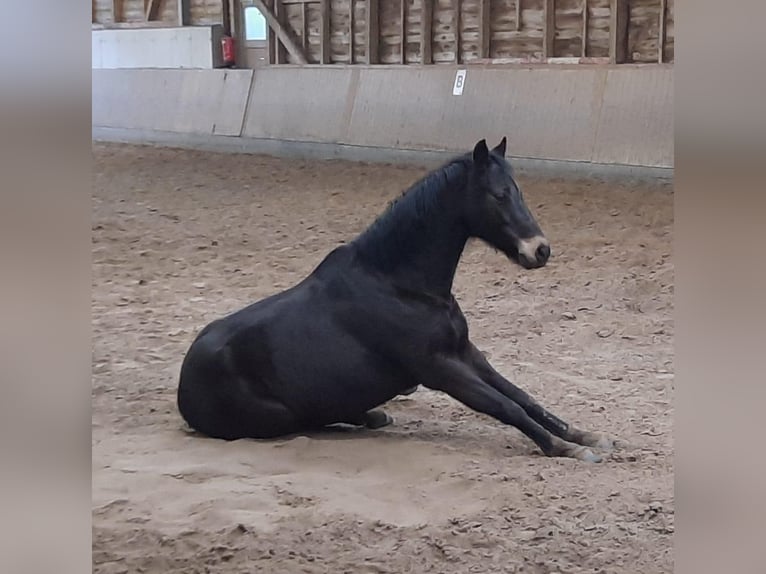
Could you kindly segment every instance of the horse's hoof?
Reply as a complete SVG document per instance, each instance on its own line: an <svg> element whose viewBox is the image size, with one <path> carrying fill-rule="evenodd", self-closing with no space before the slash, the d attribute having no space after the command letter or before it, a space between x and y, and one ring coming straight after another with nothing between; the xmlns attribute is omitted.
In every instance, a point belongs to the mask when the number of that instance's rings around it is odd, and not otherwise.
<svg viewBox="0 0 766 574"><path fill-rule="evenodd" d="M598 463L602 461L602 457L594 452L588 447L566 441L560 440L553 450L552 455L555 456L573 458L586 462L593 463Z"/></svg>
<svg viewBox="0 0 766 574"><path fill-rule="evenodd" d="M582 437L582 440L577 442L585 446L609 452L614 450L617 445L617 441L605 434L601 433L585 432Z"/></svg>
<svg viewBox="0 0 766 574"><path fill-rule="evenodd" d="M572 456L577 459L585 462L594 463L598 463L602 462L602 457L599 455L593 452L588 448L580 446L579 448Z"/></svg>
<svg viewBox="0 0 766 574"><path fill-rule="evenodd" d="M409 388L399 393L399 395L404 396L410 395L417 391L418 387L418 384L414 386Z"/></svg>
<svg viewBox="0 0 766 574"><path fill-rule="evenodd" d="M365 414L365 426L370 429L376 429L387 426L393 423L393 418L384 411L382 410L371 410Z"/></svg>

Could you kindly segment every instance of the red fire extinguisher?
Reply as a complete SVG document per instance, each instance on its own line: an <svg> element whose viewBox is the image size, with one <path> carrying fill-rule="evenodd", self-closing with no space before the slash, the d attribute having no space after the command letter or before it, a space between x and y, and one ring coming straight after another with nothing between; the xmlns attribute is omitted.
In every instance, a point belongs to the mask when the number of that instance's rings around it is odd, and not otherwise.
<svg viewBox="0 0 766 574"><path fill-rule="evenodd" d="M222 58L225 66L233 66L235 62L235 52L234 39L230 36L224 36L221 41L222 47Z"/></svg>

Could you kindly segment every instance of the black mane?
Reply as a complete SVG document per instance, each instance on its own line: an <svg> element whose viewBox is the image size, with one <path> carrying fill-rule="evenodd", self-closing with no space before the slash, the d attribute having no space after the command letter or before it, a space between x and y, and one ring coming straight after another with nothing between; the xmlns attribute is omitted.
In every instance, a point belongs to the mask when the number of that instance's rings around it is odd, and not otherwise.
<svg viewBox="0 0 766 574"><path fill-rule="evenodd" d="M414 234L421 234L427 227L432 215L439 209L440 198L445 191L462 189L466 186L469 169L473 162L470 154L457 157L443 166L432 171L415 183L399 197L390 203L389 207L363 232L353 241L363 258L387 268L399 260L406 259L411 247L410 243Z"/></svg>

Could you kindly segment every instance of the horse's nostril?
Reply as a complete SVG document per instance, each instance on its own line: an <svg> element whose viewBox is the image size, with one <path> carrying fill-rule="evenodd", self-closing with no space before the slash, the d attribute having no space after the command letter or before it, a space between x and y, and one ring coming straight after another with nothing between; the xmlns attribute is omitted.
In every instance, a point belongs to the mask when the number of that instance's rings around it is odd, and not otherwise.
<svg viewBox="0 0 766 574"><path fill-rule="evenodd" d="M551 252L549 245L541 244L536 251L536 256L538 260L543 262L548 260Z"/></svg>

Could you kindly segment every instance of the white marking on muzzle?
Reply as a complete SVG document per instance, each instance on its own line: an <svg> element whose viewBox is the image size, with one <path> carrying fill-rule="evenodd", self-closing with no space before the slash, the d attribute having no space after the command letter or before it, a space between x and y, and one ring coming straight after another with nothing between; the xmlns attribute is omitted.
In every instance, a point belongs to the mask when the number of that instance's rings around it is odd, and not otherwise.
<svg viewBox="0 0 766 574"><path fill-rule="evenodd" d="M525 256L529 261L536 261L537 257L536 253L538 248L543 245L549 245L549 241L543 236L535 236L535 237L519 241L518 248L519 253Z"/></svg>

